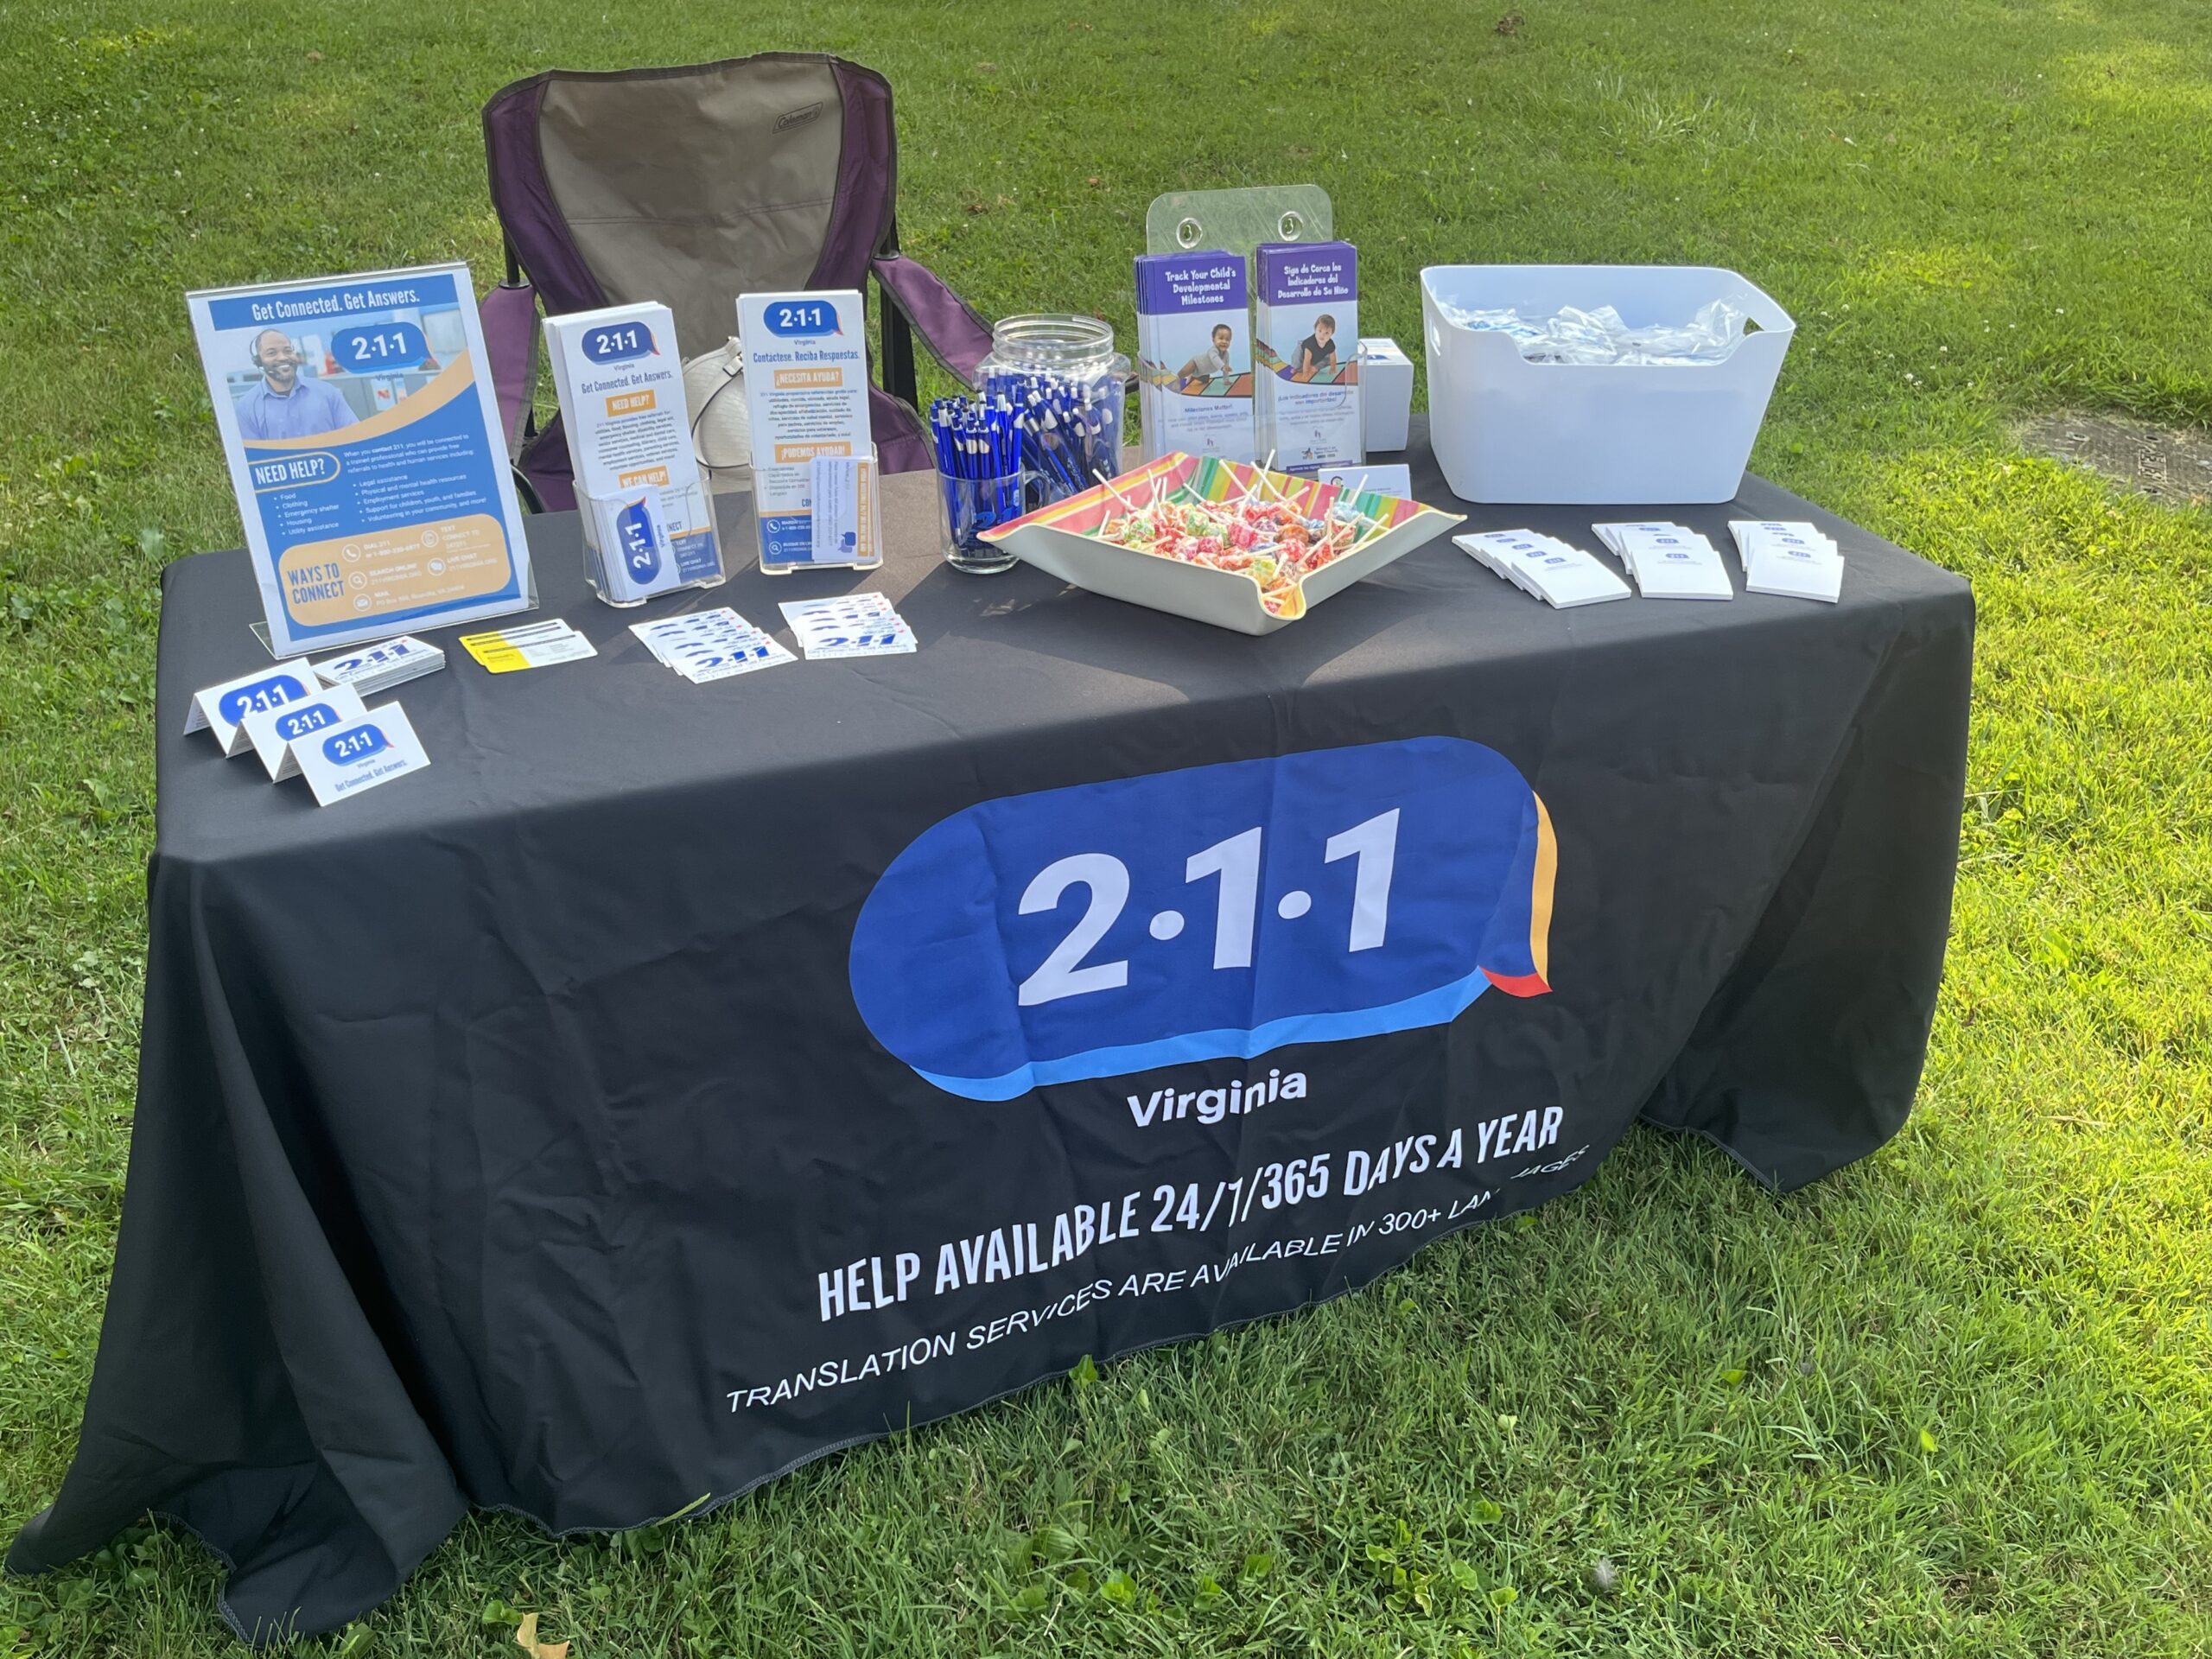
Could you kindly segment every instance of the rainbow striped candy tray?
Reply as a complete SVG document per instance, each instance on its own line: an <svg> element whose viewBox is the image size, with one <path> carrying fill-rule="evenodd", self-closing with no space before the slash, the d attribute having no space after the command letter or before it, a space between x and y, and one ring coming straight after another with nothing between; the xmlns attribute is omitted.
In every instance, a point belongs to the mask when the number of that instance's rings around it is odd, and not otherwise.
<svg viewBox="0 0 2212 1659"><path fill-rule="evenodd" d="M1217 458L1171 453L1098 486L982 533L1025 562L1088 591L1244 633L1260 636L1288 626L1329 597L1464 521L1463 515L1448 514L1410 500L1370 493L1349 499L1340 486ZM1321 518L1343 499L1381 528L1336 558L1297 579L1294 600L1278 613L1263 605L1261 583L1253 576L1105 540L1099 532L1108 522L1153 500L1156 490L1167 503L1223 502L1246 495L1260 480L1265 491L1289 502L1302 518Z"/></svg>

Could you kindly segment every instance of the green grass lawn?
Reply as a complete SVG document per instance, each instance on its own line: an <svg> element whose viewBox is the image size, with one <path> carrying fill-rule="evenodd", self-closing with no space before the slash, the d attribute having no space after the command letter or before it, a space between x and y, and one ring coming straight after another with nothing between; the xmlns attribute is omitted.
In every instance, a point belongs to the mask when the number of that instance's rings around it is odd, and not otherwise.
<svg viewBox="0 0 2212 1659"><path fill-rule="evenodd" d="M1418 268L1457 260L1721 263L1751 275L1801 320L1755 466L1974 581L1981 624L1964 854L1947 987L1918 1111L1891 1147L1818 1188L1777 1200L1707 1147L1639 1132L1579 1192L1518 1221L1442 1243L1367 1291L1301 1317L1161 1351L803 1470L694 1524L559 1544L512 1517L472 1521L380 1611L334 1642L344 1656L514 1654L505 1610L531 1610L577 1659L618 1656L1103 1654L2189 1656L2212 1646L2212 510L2158 505L2021 451L2012 423L2062 406L2212 423L2212 18L2202 6L2120 3L1551 4L1453 5L1135 3L1054 15L1000 0L952 5L15 4L0 38L0 1529L46 1503L67 1463L92 1362L128 1146L153 804L151 682L161 564L240 537L180 296L188 287L467 257L483 284L497 270L476 111L498 86L537 68L681 62L778 47L834 49L886 70L899 90L904 240L985 312L1095 308L1133 337L1130 264L1150 197L1170 188L1316 180L1363 257L1363 322L1418 353ZM143 1529L67 1573L0 1584L0 1654L198 1656L234 1651L213 1610L215 1565L189 1540Z"/></svg>

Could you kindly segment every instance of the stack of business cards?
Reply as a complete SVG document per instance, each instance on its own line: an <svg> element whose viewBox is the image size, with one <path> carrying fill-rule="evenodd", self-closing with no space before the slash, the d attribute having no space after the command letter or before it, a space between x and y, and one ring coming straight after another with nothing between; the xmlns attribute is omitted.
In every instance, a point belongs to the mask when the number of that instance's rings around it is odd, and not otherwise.
<svg viewBox="0 0 2212 1659"><path fill-rule="evenodd" d="M1630 588L1590 553L1556 539L1528 530L1484 532L1455 536L1454 543L1494 573L1559 609L1630 597Z"/></svg>
<svg viewBox="0 0 2212 1659"><path fill-rule="evenodd" d="M460 643L479 664L493 673L503 673L595 657L595 647L565 620L557 619L530 626L461 636Z"/></svg>
<svg viewBox="0 0 2212 1659"><path fill-rule="evenodd" d="M403 636L372 645L359 647L312 666L324 685L334 689L346 685L365 699L444 667L446 659L442 649L411 636Z"/></svg>
<svg viewBox="0 0 2212 1659"><path fill-rule="evenodd" d="M797 660L786 648L727 607L713 610L665 617L632 624L632 630L662 663L698 684Z"/></svg>
<svg viewBox="0 0 2212 1659"><path fill-rule="evenodd" d="M865 593L838 597L785 602L779 607L798 636L807 660L915 652L918 643L908 624L880 594Z"/></svg>
<svg viewBox="0 0 2212 1659"><path fill-rule="evenodd" d="M1844 559L1834 540L1808 522L1732 521L1729 528L1735 539L1749 591L1836 603L1839 600Z"/></svg>
<svg viewBox="0 0 2212 1659"><path fill-rule="evenodd" d="M1702 535L1673 523L1609 523L1593 524L1593 531L1620 559L1644 598L1729 601L1735 594L1719 553Z"/></svg>

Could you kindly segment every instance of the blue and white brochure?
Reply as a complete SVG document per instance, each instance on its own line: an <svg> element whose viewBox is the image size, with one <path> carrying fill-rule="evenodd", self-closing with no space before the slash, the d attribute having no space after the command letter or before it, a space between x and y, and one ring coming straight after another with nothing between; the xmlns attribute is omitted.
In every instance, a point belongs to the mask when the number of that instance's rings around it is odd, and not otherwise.
<svg viewBox="0 0 2212 1659"><path fill-rule="evenodd" d="M1254 327L1257 442L1280 471L1311 475L1323 466L1356 464L1365 459L1360 392L1357 255L1351 243L1333 241L1311 244L1262 244L1255 253L1256 299Z"/></svg>
<svg viewBox="0 0 2212 1659"><path fill-rule="evenodd" d="M664 304L645 302L548 318L543 326L582 517L588 575L603 598L621 606L682 588L716 585L724 578L722 557L710 501L699 477L672 315Z"/></svg>
<svg viewBox="0 0 2212 1659"><path fill-rule="evenodd" d="M1247 266L1242 255L1216 251L1141 255L1135 259L1142 448L1147 461L1173 451L1250 463L1258 459L1254 423L1252 333Z"/></svg>
<svg viewBox="0 0 2212 1659"><path fill-rule="evenodd" d="M824 557L814 537L813 462L817 457L866 458L872 454L864 310L860 293L849 290L741 295L736 301L750 421L754 501L761 567L771 573L836 565L867 568L881 562L880 550L872 557Z"/></svg>
<svg viewBox="0 0 2212 1659"><path fill-rule="evenodd" d="M193 293L187 297L259 589L272 653L280 658L384 638L412 627L462 623L524 609L534 602L526 542L467 266L459 264Z"/></svg>

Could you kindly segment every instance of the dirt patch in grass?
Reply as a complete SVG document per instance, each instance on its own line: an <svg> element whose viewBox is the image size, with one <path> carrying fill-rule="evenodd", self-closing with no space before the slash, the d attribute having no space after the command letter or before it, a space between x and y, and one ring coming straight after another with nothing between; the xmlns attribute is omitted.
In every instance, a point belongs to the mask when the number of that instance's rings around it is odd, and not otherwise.
<svg viewBox="0 0 2212 1659"><path fill-rule="evenodd" d="M2212 505L2212 433L2188 429L2176 429L2120 416L2063 411L2031 419L2020 431L2024 446L2039 454L2087 467L2111 480L2162 501L2181 505Z"/></svg>

